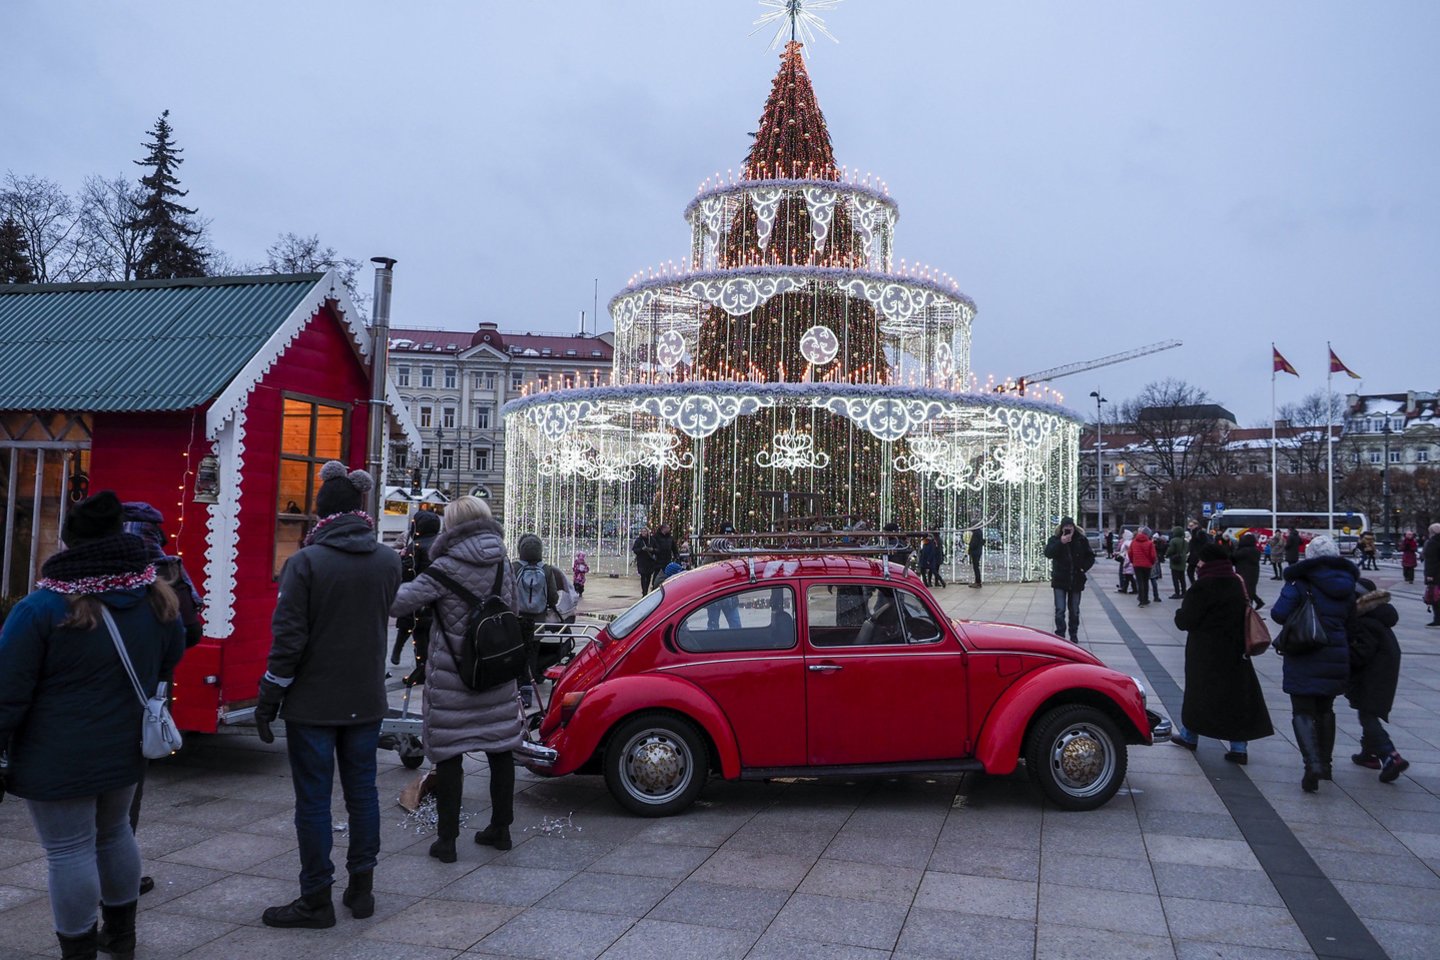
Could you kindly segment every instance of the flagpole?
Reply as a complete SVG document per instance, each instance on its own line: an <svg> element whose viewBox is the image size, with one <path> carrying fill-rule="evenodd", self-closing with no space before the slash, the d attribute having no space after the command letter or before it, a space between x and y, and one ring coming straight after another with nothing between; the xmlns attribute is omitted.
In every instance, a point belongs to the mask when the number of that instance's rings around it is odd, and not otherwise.
<svg viewBox="0 0 1440 960"><path fill-rule="evenodd" d="M1327 383L1326 432L1325 441L1327 453L1327 532L1331 535L1335 535L1334 514L1333 442L1333 361L1327 361ZM1333 349L1327 340L1327 349L1333 358Z"/></svg>
<svg viewBox="0 0 1440 960"><path fill-rule="evenodd" d="M1278 493L1277 470L1278 466L1277 445L1276 414L1276 383L1277 371L1274 369L1275 365L1272 361L1272 405L1271 412L1272 440L1271 448L1272 456L1272 539L1277 531L1278 521ZM1272 360L1276 351L1272 341Z"/></svg>

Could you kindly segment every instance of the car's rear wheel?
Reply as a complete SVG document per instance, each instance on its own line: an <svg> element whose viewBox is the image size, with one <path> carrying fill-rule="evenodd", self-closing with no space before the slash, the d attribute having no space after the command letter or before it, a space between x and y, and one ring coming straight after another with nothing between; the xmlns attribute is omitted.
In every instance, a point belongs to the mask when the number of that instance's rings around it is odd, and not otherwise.
<svg viewBox="0 0 1440 960"><path fill-rule="evenodd" d="M1128 759L1125 743L1112 719L1097 708L1081 705L1068 705L1055 708L1043 715L1036 724L1026 754L1027 767L1031 776L1050 800L1063 809L1080 811L1095 809L1108 802L1118 790L1126 775Z"/></svg>
<svg viewBox="0 0 1440 960"><path fill-rule="evenodd" d="M708 772L708 753L705 739L693 723L671 714L649 713L635 716L621 724L612 735L605 755L604 770L607 786L617 802L632 812L643 816L658 817L678 813L693 803L703 788Z"/></svg>

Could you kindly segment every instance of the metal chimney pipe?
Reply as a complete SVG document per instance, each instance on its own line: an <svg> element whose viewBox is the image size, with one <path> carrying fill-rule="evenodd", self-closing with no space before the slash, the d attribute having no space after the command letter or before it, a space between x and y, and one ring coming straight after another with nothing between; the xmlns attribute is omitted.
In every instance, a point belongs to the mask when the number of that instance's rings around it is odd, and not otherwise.
<svg viewBox="0 0 1440 960"><path fill-rule="evenodd" d="M377 265L374 278L374 312L371 328L371 365L367 455L367 467L374 481L368 506L370 515L376 519L376 536L380 537L379 520L383 508L385 448L388 431L388 404L386 396L386 386L388 378L388 348L390 321L391 292L395 259L375 256L371 261Z"/></svg>
<svg viewBox="0 0 1440 960"><path fill-rule="evenodd" d="M583 337L586 333L586 313L582 309L579 313L579 334Z"/></svg>

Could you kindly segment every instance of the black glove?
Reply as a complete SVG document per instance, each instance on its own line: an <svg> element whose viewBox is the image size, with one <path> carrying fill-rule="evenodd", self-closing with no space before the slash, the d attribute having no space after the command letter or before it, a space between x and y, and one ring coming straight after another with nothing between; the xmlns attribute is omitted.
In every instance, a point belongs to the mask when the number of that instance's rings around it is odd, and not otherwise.
<svg viewBox="0 0 1440 960"><path fill-rule="evenodd" d="M426 661L418 660L413 671L402 679L403 685L410 686L423 685L426 677Z"/></svg>
<svg viewBox="0 0 1440 960"><path fill-rule="evenodd" d="M270 725L276 720L287 689L272 681L267 677L262 677L259 686L259 697L254 716L260 740L267 744L273 743L275 738Z"/></svg>

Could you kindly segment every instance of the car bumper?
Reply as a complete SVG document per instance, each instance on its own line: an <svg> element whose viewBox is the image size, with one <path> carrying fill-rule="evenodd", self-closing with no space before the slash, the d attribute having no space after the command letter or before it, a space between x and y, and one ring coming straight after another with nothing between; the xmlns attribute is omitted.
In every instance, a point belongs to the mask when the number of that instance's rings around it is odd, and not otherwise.
<svg viewBox="0 0 1440 960"><path fill-rule="evenodd" d="M1157 712L1146 709L1150 729L1151 743L1156 744L1167 742L1171 739L1173 732L1172 724L1170 720Z"/></svg>
<svg viewBox="0 0 1440 960"><path fill-rule="evenodd" d="M559 759L559 752L555 749L527 739L522 741L520 745L515 751L516 760L523 766L532 772L542 775L553 775L554 768Z"/></svg>

